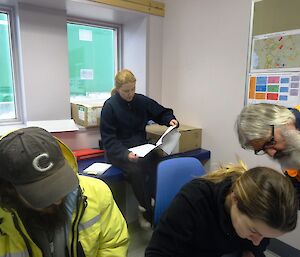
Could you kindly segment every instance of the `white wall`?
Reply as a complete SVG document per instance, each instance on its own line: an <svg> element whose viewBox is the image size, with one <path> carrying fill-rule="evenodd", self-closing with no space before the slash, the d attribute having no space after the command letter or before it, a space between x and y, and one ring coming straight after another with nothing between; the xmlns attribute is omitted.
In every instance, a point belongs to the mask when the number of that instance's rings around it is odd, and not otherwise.
<svg viewBox="0 0 300 257"><path fill-rule="evenodd" d="M27 119L32 121L37 120L66 119L70 118L69 87L68 60L68 54L66 30L66 15L65 11L37 7L25 4L19 4L19 10L20 38L22 58L22 64L25 98L25 104Z"/></svg>
<svg viewBox="0 0 300 257"><path fill-rule="evenodd" d="M230 0L226 1L218 0L166 0L166 15L164 19L163 36L163 76L162 101L165 105L173 107L180 122L203 127L203 148L211 149L211 169L215 168L219 163L234 162L238 154L250 167L262 165L278 168L280 167L265 156L256 156L251 152L243 150L239 145L234 125L237 116L243 107L245 90L246 67L251 5L251 0ZM299 249L300 243L300 226L293 234L282 237L281 240Z"/></svg>
<svg viewBox="0 0 300 257"><path fill-rule="evenodd" d="M146 89L147 91L147 95L156 100L161 102L162 78L162 59L163 53L162 55L163 33L163 25L164 17L152 16L150 14L148 22L148 33L147 42L148 46L147 51L148 71L147 75L148 81Z"/></svg>
<svg viewBox="0 0 300 257"><path fill-rule="evenodd" d="M174 108L177 116L182 123L203 127L203 147L212 150L211 162L212 168L220 162L236 161L236 153L251 166L261 163L266 164L266 158L255 157L252 153L242 150L239 146L234 128L235 119L243 106L244 100L247 54L251 4L251 0L244 1L236 0L223 1L217 0L190 0L186 1L174 0L166 0L166 16L164 20L163 49L163 82L162 95L163 103ZM274 166L273 162L267 163Z"/></svg>
<svg viewBox="0 0 300 257"><path fill-rule="evenodd" d="M136 91L139 93L146 94L146 80L147 68L146 64L147 64L146 60L147 38L147 17L141 17L143 18L138 17L138 18L131 20L123 25L123 67L129 69L133 71L135 75L137 80L136 87Z"/></svg>

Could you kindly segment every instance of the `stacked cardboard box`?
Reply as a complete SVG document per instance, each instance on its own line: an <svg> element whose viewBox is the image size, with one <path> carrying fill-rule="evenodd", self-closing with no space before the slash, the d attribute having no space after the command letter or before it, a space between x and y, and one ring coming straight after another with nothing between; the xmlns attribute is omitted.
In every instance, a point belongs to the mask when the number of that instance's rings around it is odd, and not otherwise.
<svg viewBox="0 0 300 257"><path fill-rule="evenodd" d="M81 102L83 103L77 102L79 103L71 103L71 107L72 117L76 124L78 124L85 127L96 127L100 125L100 115L102 107L102 103L87 103Z"/></svg>

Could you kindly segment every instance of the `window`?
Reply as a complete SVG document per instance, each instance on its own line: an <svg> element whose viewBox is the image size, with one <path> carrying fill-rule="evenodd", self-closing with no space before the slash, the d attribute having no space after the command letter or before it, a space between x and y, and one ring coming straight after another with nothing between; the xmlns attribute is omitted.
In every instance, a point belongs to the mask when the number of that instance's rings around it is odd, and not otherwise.
<svg viewBox="0 0 300 257"><path fill-rule="evenodd" d="M73 22L68 22L67 26L68 40L69 76L71 101L77 99L102 99L108 98L114 85L114 76L119 67L118 62L118 52L120 27L116 26L105 26L92 24Z"/></svg>
<svg viewBox="0 0 300 257"><path fill-rule="evenodd" d="M1 66L0 73L0 123L16 121L18 120L18 113L16 103L16 94L15 85L14 68L13 57L14 55L12 50L13 48L12 43L13 45L12 20L12 15L10 10L7 10L0 7L0 68Z"/></svg>

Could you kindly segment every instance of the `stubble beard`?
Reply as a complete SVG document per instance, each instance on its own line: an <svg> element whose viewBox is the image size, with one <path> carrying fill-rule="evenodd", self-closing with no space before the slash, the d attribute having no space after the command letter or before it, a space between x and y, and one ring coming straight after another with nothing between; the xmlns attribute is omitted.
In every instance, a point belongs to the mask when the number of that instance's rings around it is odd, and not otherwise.
<svg viewBox="0 0 300 257"><path fill-rule="evenodd" d="M300 169L300 132L297 130L288 130L282 132L282 136L283 136L286 142L286 146L284 150L279 151L275 154L273 158L279 162L282 167L282 168L291 169Z"/></svg>

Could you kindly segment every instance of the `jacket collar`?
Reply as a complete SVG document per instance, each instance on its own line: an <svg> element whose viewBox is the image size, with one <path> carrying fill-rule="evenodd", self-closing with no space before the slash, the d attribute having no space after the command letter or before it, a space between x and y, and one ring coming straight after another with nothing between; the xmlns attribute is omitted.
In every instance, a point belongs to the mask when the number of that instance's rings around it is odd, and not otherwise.
<svg viewBox="0 0 300 257"><path fill-rule="evenodd" d="M114 95L118 102L122 104L123 105L127 105L125 106L132 105L134 102L135 104L136 95L136 93L132 101L130 102L127 101L122 98L118 92L117 91L115 95Z"/></svg>

